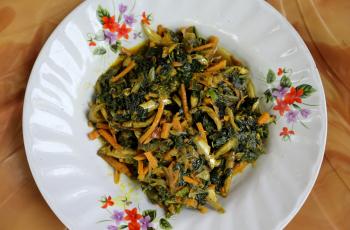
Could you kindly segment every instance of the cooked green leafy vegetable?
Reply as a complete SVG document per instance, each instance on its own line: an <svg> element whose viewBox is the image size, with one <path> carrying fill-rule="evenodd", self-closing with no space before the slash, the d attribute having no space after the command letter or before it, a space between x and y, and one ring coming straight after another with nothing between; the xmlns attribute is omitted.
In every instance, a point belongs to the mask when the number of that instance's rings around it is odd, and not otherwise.
<svg viewBox="0 0 350 230"><path fill-rule="evenodd" d="M182 28L176 32L159 25L156 32L149 27L143 24L145 32L149 39L139 46L133 49L122 48L122 52L117 60L97 81L88 117L94 129L89 135L90 140L100 136L104 144L97 153L115 169L115 183L119 181L120 172L140 182L143 190L150 200L164 208L168 217L178 212L184 207L193 208L205 213L208 205L219 212L225 212L218 200L218 195L225 196L229 193L232 179L235 173L242 171L247 164L255 162L260 155L264 153L264 141L268 136L268 124L274 121L274 117L266 112L261 112L259 108L259 99L256 95L248 70L227 51L218 47L218 38L212 36L207 39L200 37L194 27ZM168 223L163 222L164 229L168 228Z"/></svg>

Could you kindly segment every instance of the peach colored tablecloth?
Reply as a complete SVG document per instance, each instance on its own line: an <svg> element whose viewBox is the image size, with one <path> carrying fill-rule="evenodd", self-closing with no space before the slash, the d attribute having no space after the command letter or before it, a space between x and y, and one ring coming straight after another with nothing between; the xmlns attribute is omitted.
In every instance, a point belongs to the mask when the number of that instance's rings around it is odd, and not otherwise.
<svg viewBox="0 0 350 230"><path fill-rule="evenodd" d="M61 229L65 228L49 208L38 191L28 167L23 146L21 120L22 107L25 88L32 66L39 51L52 31L62 19L66 15L79 4L81 0L0 0L0 138L0 229ZM320 71L327 97L329 120L329 131L325 158L316 184L302 209L286 228L289 229L350 229L350 91L350 0L269 0L269 2L287 18L302 36L312 53Z"/></svg>

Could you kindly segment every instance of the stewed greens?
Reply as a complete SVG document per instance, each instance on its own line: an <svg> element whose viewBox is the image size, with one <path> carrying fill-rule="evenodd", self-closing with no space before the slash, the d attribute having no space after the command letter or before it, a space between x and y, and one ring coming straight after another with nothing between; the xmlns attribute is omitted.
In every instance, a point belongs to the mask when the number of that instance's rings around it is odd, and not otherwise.
<svg viewBox="0 0 350 230"><path fill-rule="evenodd" d="M143 190L150 200L164 208L168 216L178 213L183 207L190 207L206 213L207 205L220 212L225 212L216 195L228 196L234 174L242 171L247 164L255 162L260 155L264 153L264 141L268 136L268 124L274 121L274 117L265 112L260 112L259 99L255 94L255 90L249 75L249 70L224 49L218 47L218 38L214 36L205 39L198 35L195 27L182 28L174 32L160 25L155 31L143 24L148 40L134 49L123 48L117 61L98 79L88 117L95 130L88 134L91 140L100 136L104 144L97 153L115 169L115 181L118 183L120 172L140 182Z"/></svg>

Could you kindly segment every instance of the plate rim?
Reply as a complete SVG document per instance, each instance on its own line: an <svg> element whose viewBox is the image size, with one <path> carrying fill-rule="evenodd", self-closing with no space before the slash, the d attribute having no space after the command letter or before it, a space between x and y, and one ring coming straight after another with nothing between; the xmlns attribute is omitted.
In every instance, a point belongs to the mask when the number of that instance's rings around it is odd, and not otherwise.
<svg viewBox="0 0 350 230"><path fill-rule="evenodd" d="M315 163L316 168L314 173L311 177L302 195L302 199L300 199L296 202L292 211L282 220L276 225L278 229L284 229L299 211L309 196L314 186L319 174L325 153L326 142L328 131L328 121L327 104L322 80L315 62L313 56L300 35L284 16L279 12L270 4L263 0L253 0L258 4L262 4L271 14L279 20L292 35L302 50L310 64L310 68L312 69L320 88L319 95L321 100L320 109L323 113L322 119L322 123L324 126L324 134L322 142L318 152L318 157ZM65 217L66 216L54 202L50 199L50 195L46 192L44 187L40 180L40 176L37 169L35 169L31 153L29 140L25 137L29 136L28 115L28 111L30 106L29 99L29 89L33 89L34 75L38 68L44 55L44 51L50 46L57 35L67 24L72 17L79 12L80 9L85 7L93 1L86 0L78 5L64 17L52 32L41 49L32 68L26 88L23 102L22 125L22 132L25 152L31 173L38 188L45 201L53 212L66 227L71 227L75 230L75 224Z"/></svg>

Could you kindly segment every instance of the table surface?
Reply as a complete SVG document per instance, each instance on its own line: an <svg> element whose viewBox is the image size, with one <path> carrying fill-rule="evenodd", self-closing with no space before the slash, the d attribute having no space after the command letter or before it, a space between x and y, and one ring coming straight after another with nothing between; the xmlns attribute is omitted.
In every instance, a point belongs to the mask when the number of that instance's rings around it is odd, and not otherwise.
<svg viewBox="0 0 350 230"><path fill-rule="evenodd" d="M21 124L23 99L26 85L31 69L39 51L52 31L69 12L79 4L81 0L62 0L58 1L32 0L0 0L0 7L0 151L0 176L1 180L0 193L0 229L65 229L64 225L57 218L44 201L34 181L29 169L24 150ZM350 0L268 0L272 5L285 16L301 35L309 48L317 64L325 88L328 110L328 135L325 156L317 181L310 195L300 211L287 227L287 229L349 229L350 219L350 114Z"/></svg>

